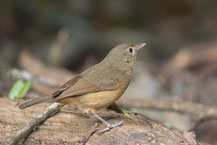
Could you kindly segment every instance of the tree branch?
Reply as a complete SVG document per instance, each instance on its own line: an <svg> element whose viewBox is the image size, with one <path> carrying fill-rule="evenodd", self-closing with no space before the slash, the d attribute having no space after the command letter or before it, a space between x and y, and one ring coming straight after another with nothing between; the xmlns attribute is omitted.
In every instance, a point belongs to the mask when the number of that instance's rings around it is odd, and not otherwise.
<svg viewBox="0 0 217 145"><path fill-rule="evenodd" d="M28 126L27 126L21 130L13 137L12 137L10 145L15 145L21 141L21 140L26 138L31 132L36 130L38 126L42 123L48 118L51 116L55 115L60 109L63 105L58 103L54 103L50 106L36 118L32 121L30 122Z"/></svg>
<svg viewBox="0 0 217 145"><path fill-rule="evenodd" d="M131 108L146 108L158 110L163 111L172 111L182 113L186 113L192 115L193 115L194 119L199 119L204 118L209 116L213 116L217 117L217 107L212 107L208 106L198 103L181 101L168 99L162 99L146 98L142 98L134 99L136 98L131 99L129 98L125 98L118 101L118 105L122 106L120 107Z"/></svg>
<svg viewBox="0 0 217 145"><path fill-rule="evenodd" d="M13 70L9 71L9 74L13 77L17 79L23 79L27 81L30 81L34 83L37 83L53 87L59 87L59 84L55 83L54 79L53 78L43 77L39 76L41 77L36 77L29 73L29 72L23 70L15 69L11 69Z"/></svg>

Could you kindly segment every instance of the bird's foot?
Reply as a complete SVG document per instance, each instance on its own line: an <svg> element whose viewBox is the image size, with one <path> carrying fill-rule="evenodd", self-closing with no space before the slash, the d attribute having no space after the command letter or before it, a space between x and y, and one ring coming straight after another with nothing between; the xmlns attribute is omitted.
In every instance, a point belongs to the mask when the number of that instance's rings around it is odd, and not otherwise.
<svg viewBox="0 0 217 145"><path fill-rule="evenodd" d="M120 121L116 122L112 124L107 125L107 127L99 131L99 134L101 134L105 132L110 130L111 129L121 125L123 122L124 121Z"/></svg>

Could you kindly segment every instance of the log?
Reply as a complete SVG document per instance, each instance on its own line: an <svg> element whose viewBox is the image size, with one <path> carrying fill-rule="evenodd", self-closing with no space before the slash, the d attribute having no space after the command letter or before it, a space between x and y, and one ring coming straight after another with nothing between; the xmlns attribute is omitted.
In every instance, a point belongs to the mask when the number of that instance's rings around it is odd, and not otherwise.
<svg viewBox="0 0 217 145"><path fill-rule="evenodd" d="M124 144L133 145L137 144L140 145L185 145L196 145L197 143L192 134L193 133L182 133L176 130L172 130L165 127L153 121L148 119L142 115L135 113L130 112L127 116L111 111L103 110L98 113L105 118L111 118L107 120L109 123L113 123L117 121L123 120L123 125L112 129L110 131L100 134L96 131L92 132L92 133L86 143L82 142L94 127L96 127L96 130L105 128L105 126L95 118L87 114L85 114L72 106L66 104L57 114L49 118L31 132L27 138L18 143L21 144L31 145L40 144L52 145L55 144L70 144L74 145L78 144L97 145L126 145ZM45 103L30 107L24 110L18 109L17 104L22 102L25 100L10 100L5 97L0 97L0 144L6 145L10 143L12 138L23 128L25 128L27 125L50 105L49 103ZM96 122L97 120L97 126L95 122Z"/></svg>

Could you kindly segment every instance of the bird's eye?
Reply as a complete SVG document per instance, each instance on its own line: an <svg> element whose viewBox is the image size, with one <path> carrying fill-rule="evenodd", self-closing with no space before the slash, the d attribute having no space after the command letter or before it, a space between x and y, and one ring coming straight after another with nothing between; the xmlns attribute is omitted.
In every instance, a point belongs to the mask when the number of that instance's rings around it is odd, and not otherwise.
<svg viewBox="0 0 217 145"><path fill-rule="evenodd" d="M129 48L129 52L132 53L133 53L133 49L131 48Z"/></svg>

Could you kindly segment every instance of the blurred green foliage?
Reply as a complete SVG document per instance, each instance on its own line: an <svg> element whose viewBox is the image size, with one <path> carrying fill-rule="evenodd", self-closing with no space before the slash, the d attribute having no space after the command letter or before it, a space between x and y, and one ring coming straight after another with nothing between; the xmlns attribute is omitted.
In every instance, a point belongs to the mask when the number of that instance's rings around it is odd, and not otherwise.
<svg viewBox="0 0 217 145"><path fill-rule="evenodd" d="M18 99L23 98L30 88L31 84L30 82L24 82L21 80L17 80L13 85L9 93L8 97L11 99Z"/></svg>

